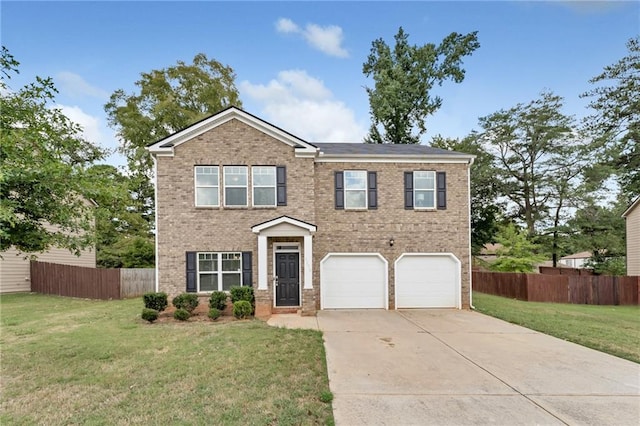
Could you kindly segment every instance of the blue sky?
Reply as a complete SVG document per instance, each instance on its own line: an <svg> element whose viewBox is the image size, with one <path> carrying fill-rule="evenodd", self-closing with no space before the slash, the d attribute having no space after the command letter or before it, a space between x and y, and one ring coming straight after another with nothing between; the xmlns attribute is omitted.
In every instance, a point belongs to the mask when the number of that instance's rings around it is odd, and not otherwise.
<svg viewBox="0 0 640 426"><path fill-rule="evenodd" d="M481 48L465 60L466 78L460 85L448 82L434 90L444 101L440 111L427 119L426 143L434 134L459 138L478 128L478 117L534 99L547 88L566 98L565 113L579 118L587 114L586 102L578 96L591 87L587 81L626 54L625 42L640 31L640 2L589 2L567 1L537 2L208 2L1 2L1 41L21 63L20 74L8 83L15 90L38 76L52 76L60 93L56 100L68 116L84 126L86 137L108 148L116 148L118 141L108 125L103 107L111 93L119 88L132 93L140 73L173 65L179 60L189 62L200 52L233 68L244 109L311 142L361 141L370 123L367 95L363 87L373 85L362 73L362 65L369 53L372 41L381 37L391 44L400 25L405 29L412 44L437 43L450 32L466 33L477 30ZM119 166L125 162L116 154L107 161Z"/></svg>

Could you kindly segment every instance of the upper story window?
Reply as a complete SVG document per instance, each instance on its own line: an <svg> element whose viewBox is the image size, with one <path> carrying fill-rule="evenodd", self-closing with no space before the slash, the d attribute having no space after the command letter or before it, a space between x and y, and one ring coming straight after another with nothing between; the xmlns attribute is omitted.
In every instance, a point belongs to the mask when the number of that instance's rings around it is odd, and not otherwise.
<svg viewBox="0 0 640 426"><path fill-rule="evenodd" d="M195 166L195 206L211 207L215 207L219 206L219 166Z"/></svg>
<svg viewBox="0 0 640 426"><path fill-rule="evenodd" d="M434 209L443 210L447 208L447 195L446 172L424 171L404 172L405 209L427 210Z"/></svg>
<svg viewBox="0 0 640 426"><path fill-rule="evenodd" d="M243 207L247 206L248 182L248 166L224 166L224 206L232 206Z"/></svg>
<svg viewBox="0 0 640 426"><path fill-rule="evenodd" d="M435 171L416 171L413 173L414 185L414 209L424 208L431 209L435 208Z"/></svg>
<svg viewBox="0 0 640 426"><path fill-rule="evenodd" d="M367 209L367 171L344 171L344 203L345 209Z"/></svg>
<svg viewBox="0 0 640 426"><path fill-rule="evenodd" d="M377 172L368 171L339 171L335 173L335 205L336 209L377 209Z"/></svg>
<svg viewBox="0 0 640 426"><path fill-rule="evenodd" d="M276 207L276 167L254 166L252 169L253 204L255 206L263 206Z"/></svg>

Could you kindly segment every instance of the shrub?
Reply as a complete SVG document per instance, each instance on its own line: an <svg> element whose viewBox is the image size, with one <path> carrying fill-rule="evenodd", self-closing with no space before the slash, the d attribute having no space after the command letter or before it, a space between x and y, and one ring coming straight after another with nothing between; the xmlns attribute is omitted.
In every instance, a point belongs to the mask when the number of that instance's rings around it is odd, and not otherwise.
<svg viewBox="0 0 640 426"><path fill-rule="evenodd" d="M252 307L250 302L243 300L239 300L233 304L233 313L236 318L241 319L246 318L250 316L252 312Z"/></svg>
<svg viewBox="0 0 640 426"><path fill-rule="evenodd" d="M165 310L168 304L168 297L166 293L162 292L154 293L156 292L148 292L143 295L143 299L145 308L152 309L161 312Z"/></svg>
<svg viewBox="0 0 640 426"><path fill-rule="evenodd" d="M215 320L221 316L221 312L219 309L215 308L211 308L209 311L208 316L210 319Z"/></svg>
<svg viewBox="0 0 640 426"><path fill-rule="evenodd" d="M225 310L227 298L227 293L223 291L215 291L210 295L209 306L211 308L215 308L221 311Z"/></svg>
<svg viewBox="0 0 640 426"><path fill-rule="evenodd" d="M143 319L151 323L156 320L157 320L159 313L157 309L144 308L142 312L142 319Z"/></svg>
<svg viewBox="0 0 640 426"><path fill-rule="evenodd" d="M190 312L184 309L180 308L175 311L173 315L174 319L182 321L187 321L190 316Z"/></svg>
<svg viewBox="0 0 640 426"><path fill-rule="evenodd" d="M174 306L178 309L185 309L190 315L194 309L198 306L199 302L197 295L192 293L183 293L174 298L172 302Z"/></svg>
<svg viewBox="0 0 640 426"><path fill-rule="evenodd" d="M249 286L234 286L230 288L231 300L234 303L238 301L246 301L250 303L254 302L254 294L253 287Z"/></svg>

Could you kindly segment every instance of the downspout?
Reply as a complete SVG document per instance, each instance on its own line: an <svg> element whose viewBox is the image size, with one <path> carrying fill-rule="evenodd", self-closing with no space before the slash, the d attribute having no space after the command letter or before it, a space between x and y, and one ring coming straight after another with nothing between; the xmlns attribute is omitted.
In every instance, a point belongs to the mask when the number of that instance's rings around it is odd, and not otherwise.
<svg viewBox="0 0 640 426"><path fill-rule="evenodd" d="M158 204L157 181L157 158L155 154L151 154L154 165L154 175L153 179L154 189L154 208L155 212L154 217L154 223L155 257L155 291L159 293L159 263L158 240Z"/></svg>
<svg viewBox="0 0 640 426"><path fill-rule="evenodd" d="M471 240L471 190L470 186L471 182L470 176L471 168L474 162L474 158L471 158L468 164L467 171L467 183L468 205L468 237L469 245L468 243L469 279L469 305L470 309L475 310L475 307L473 306L473 302L472 271L472 263Z"/></svg>

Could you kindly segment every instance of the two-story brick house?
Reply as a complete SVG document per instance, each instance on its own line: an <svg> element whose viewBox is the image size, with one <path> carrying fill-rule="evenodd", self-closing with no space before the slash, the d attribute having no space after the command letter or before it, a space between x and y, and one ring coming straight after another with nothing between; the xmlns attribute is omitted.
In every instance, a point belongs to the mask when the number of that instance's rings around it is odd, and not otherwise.
<svg viewBox="0 0 640 426"><path fill-rule="evenodd" d="M253 285L256 296L256 316L267 316L282 309L298 309L304 314L313 314L319 309L348 308L386 308L443 307L466 308L470 306L470 270L469 171L474 156L418 145L377 145L357 143L309 143L240 109L231 107L149 146L156 168L157 289L173 296L183 292L195 292L206 298L212 290L225 290L234 285Z"/></svg>

